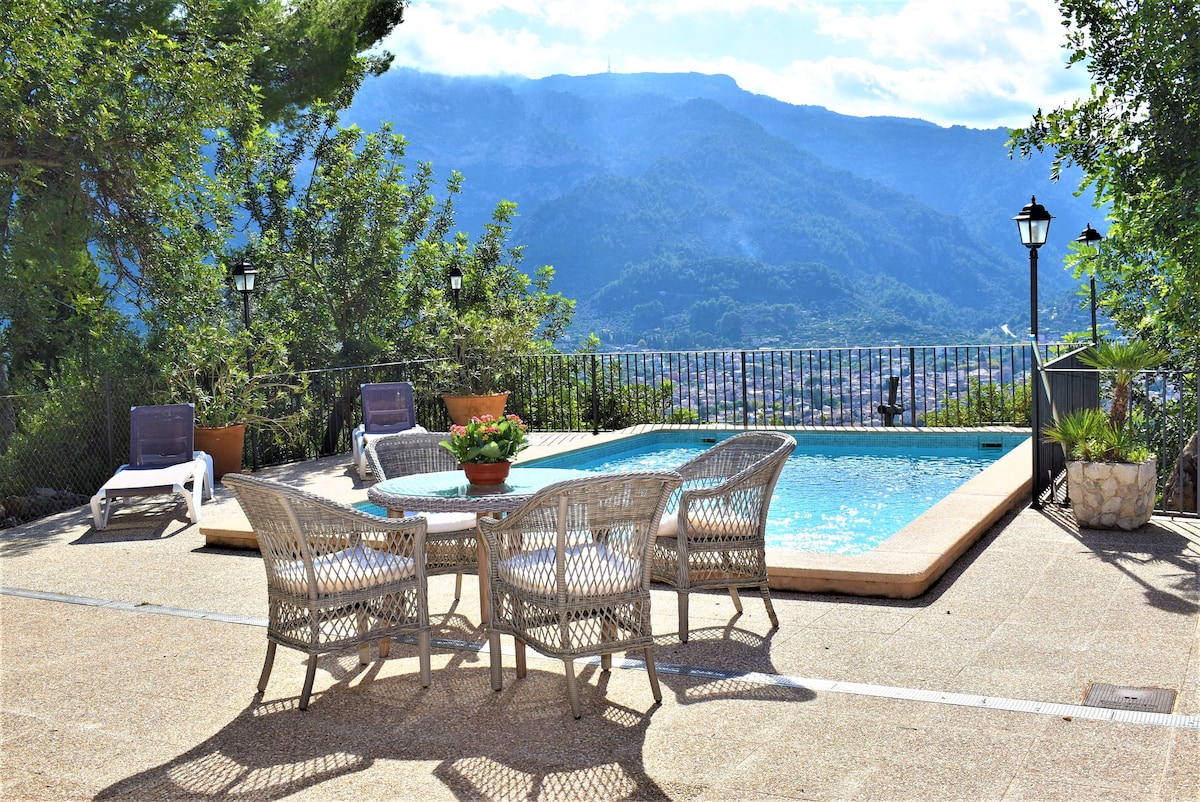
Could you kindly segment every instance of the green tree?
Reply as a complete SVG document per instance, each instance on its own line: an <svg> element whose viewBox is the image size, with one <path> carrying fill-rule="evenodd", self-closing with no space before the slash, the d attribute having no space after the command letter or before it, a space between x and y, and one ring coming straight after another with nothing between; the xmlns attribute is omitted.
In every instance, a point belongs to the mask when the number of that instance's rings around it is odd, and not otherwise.
<svg viewBox="0 0 1200 802"><path fill-rule="evenodd" d="M288 340L292 359L300 366L357 365L380 361L461 358L432 369L422 389L444 391L494 388L516 354L549 350L569 323L574 304L549 290L554 271L544 266L531 277L519 271L524 249L507 243L516 206L503 200L478 238L454 229L454 203L463 186L463 176L453 171L436 198L432 166L422 162L409 169L404 162L406 140L386 127L370 135L355 127L339 127L335 108L318 104L284 132L261 129L239 142L229 139L217 159L222 171L234 177L243 194L253 257L264 289L256 313L263 326L276 329ZM448 275L455 266L465 274L457 310L449 292Z"/></svg>
<svg viewBox="0 0 1200 802"><path fill-rule="evenodd" d="M1031 396L1027 385L1011 383L984 384L975 376L968 379L968 389L964 397L944 397L939 409L926 415L923 423L930 427L983 426L1000 424L1017 425L1029 425L1031 420Z"/></svg>
<svg viewBox="0 0 1200 802"><path fill-rule="evenodd" d="M306 0L297 3L280 0L220 0L211 4L217 32L222 40L246 48L250 58L247 80L258 88L260 110L268 122L286 121L316 101L332 102L347 92L352 95L367 73L380 75L391 65L392 55L373 48L401 22L409 0ZM96 29L107 38L120 41L146 27L174 39L182 40L193 35L191 14L195 3L176 0L110 0L95 4Z"/></svg>
<svg viewBox="0 0 1200 802"><path fill-rule="evenodd" d="M269 120L295 121L301 107L327 96L345 102L367 72L385 70L389 57L370 49L402 19L405 0L337 0L291 3L274 0L111 0L11 0L0 6L0 259L0 351L7 352L15 377L48 376L68 357L116 352L106 342L128 338L130 317L141 316L149 329L160 331L221 299L213 293L225 271L219 260L233 218L231 189L208 161L217 139L254 135L263 108Z"/></svg>
<svg viewBox="0 0 1200 802"><path fill-rule="evenodd" d="M245 48L229 47L220 34L214 1L200 0L188 6L186 36L173 38L144 26L119 39L109 37L91 14L101 6L76 0L13 0L0 8L4 80L0 82L0 345L8 351L17 376L42 366L52 371L60 360L78 353L83 340L120 337L129 311L149 308L156 300L172 296L204 260L221 233L215 223L227 217L224 194L206 171L203 150L211 132L253 112L253 93L245 81L249 61Z"/></svg>
<svg viewBox="0 0 1200 802"><path fill-rule="evenodd" d="M1200 366L1200 317L1195 313L1200 306L1200 46L1200 6L1176 0L1058 0L1067 32L1066 43L1072 66L1085 65L1093 82L1090 96L1046 113L1039 110L1028 127L1011 131L1010 150L1027 157L1033 150L1054 152L1052 175L1056 180L1066 166L1079 165L1084 174L1080 189L1094 188L1099 203L1111 205L1109 229L1097 259L1097 272L1102 288L1098 303L1126 332L1172 354L1176 360L1193 371ZM1085 266L1078 260L1074 266L1079 274Z"/></svg>

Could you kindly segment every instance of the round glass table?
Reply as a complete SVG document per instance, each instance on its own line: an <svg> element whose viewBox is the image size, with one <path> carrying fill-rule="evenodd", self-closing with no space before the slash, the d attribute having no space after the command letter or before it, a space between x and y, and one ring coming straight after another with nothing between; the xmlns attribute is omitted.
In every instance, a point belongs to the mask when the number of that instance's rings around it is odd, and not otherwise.
<svg viewBox="0 0 1200 802"><path fill-rule="evenodd" d="M435 512L474 512L477 516L496 515L514 511L537 492L556 482L595 475L585 470L513 467L505 483L497 485L476 485L468 482L462 470L457 470L402 476L380 481L367 490L371 502L386 509L390 516L403 516L406 511ZM477 562L479 582L481 621L486 625L489 619L490 603L487 578L487 558L482 538L477 534Z"/></svg>
<svg viewBox="0 0 1200 802"><path fill-rule="evenodd" d="M482 514L511 512L540 490L556 482L585 477L594 474L586 471L567 469L513 467L507 481L498 485L476 485L468 482L462 470L457 470L402 476L381 481L368 489L368 498L374 503L388 510L390 514L401 514L405 511L438 512L471 512Z"/></svg>

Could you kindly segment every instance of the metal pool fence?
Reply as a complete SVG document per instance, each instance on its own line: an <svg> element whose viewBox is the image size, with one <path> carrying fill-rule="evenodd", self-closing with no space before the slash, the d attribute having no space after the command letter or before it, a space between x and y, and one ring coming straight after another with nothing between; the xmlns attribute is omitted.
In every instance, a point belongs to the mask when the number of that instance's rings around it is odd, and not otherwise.
<svg viewBox="0 0 1200 802"><path fill-rule="evenodd" d="M529 355L513 361L506 379L511 391L507 409L522 416L535 430L596 432L655 422L688 425L724 424L750 428L822 426L843 427L1029 425L1035 358L1030 345L991 345ZM0 502L44 488L91 494L128 455L128 406L153 402L157 389L147 377L103 377L82 385L28 395L10 394L0 385ZM300 427L286 436L266 430L248 433L244 465L257 467L349 452L352 429L361 421L359 386L369 382L413 380L417 391L417 420L429 430L445 430L450 423L438 396L421 385L428 365L409 362L306 371L303 391L266 410L273 417L299 412ZM1161 467L1170 465L1197 427L1196 386L1182 386L1182 376L1149 378L1139 397L1148 432L1157 439ZM1048 368L1080 346L1055 344L1039 346L1038 357Z"/></svg>

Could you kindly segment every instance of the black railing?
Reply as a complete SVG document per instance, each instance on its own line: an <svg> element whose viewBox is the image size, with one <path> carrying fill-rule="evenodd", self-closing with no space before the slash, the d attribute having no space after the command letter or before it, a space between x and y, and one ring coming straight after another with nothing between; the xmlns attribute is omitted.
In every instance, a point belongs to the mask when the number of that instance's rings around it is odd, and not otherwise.
<svg viewBox="0 0 1200 802"><path fill-rule="evenodd" d="M511 391L507 409L524 417L536 431L602 431L649 423L694 425L874 427L891 421L902 426L1030 425L1030 400L1033 394L1033 351L1029 345L951 346L532 355L516 359L506 379ZM153 398L153 383L140 377L124 377L32 395L0 395L0 499L46 486L90 495L128 454L128 407ZM351 431L361 420L359 385L370 382L413 380L417 391L417 420L429 430L444 431L450 423L438 396L420 383L426 366L419 363L392 363L311 371L284 378L305 388L266 413L275 418L298 412L300 427L287 435L260 428L247 439L246 466L251 465L251 441L257 437L259 465L280 464L351 451ZM1182 377L1169 373L1147 381L1137 394L1164 475L1200 424L1195 387L1181 387ZM1054 361L1077 347L1055 343L1038 349L1048 368L1069 369ZM888 395L892 377L898 379L894 406ZM1046 371L1048 383L1068 374Z"/></svg>
<svg viewBox="0 0 1200 802"><path fill-rule="evenodd" d="M890 377L900 378L897 404L905 409L895 421L907 426L1029 425L1028 403L1033 371L1031 347L1014 345L824 349L606 353L523 357L510 375L510 407L539 428L573 431L610 430L640 423L729 424L750 427L789 426L877 426L885 421L878 407L886 403ZM1070 347L1056 344L1042 347L1049 359Z"/></svg>

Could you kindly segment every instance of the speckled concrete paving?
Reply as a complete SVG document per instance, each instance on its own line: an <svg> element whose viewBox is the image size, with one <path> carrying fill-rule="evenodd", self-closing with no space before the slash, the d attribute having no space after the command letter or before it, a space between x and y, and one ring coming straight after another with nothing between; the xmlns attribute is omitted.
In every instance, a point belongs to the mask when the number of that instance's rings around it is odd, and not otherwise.
<svg viewBox="0 0 1200 802"><path fill-rule="evenodd" d="M265 647L265 583L257 554L207 548L180 501L165 496L120 504L105 532L94 532L85 508L1 533L0 799L104 799L519 800L687 799L922 800L1200 800L1200 522L1157 518L1135 534L1079 530L1064 510L1022 511L997 523L925 596L907 601L775 592L780 627L772 631L758 598L744 594L745 614L736 618L727 594L694 597L691 643L678 644L673 593L654 589L654 620L664 704L654 707L646 674L635 660L618 661L610 674L581 663L583 719L570 717L560 663L531 658L528 678L517 680L508 654L503 692L491 691L474 580L455 604L452 577L436 577L429 583L435 642L433 684L420 689L413 645L395 644L390 658L361 667L352 651L321 659L310 709L297 711L304 656L281 648L265 695L253 695ZM1093 682L1177 690L1172 714L1142 717L1080 706ZM366 495L344 457L263 472L351 502ZM233 502L219 485L217 503L205 506L206 521L219 519Z"/></svg>

